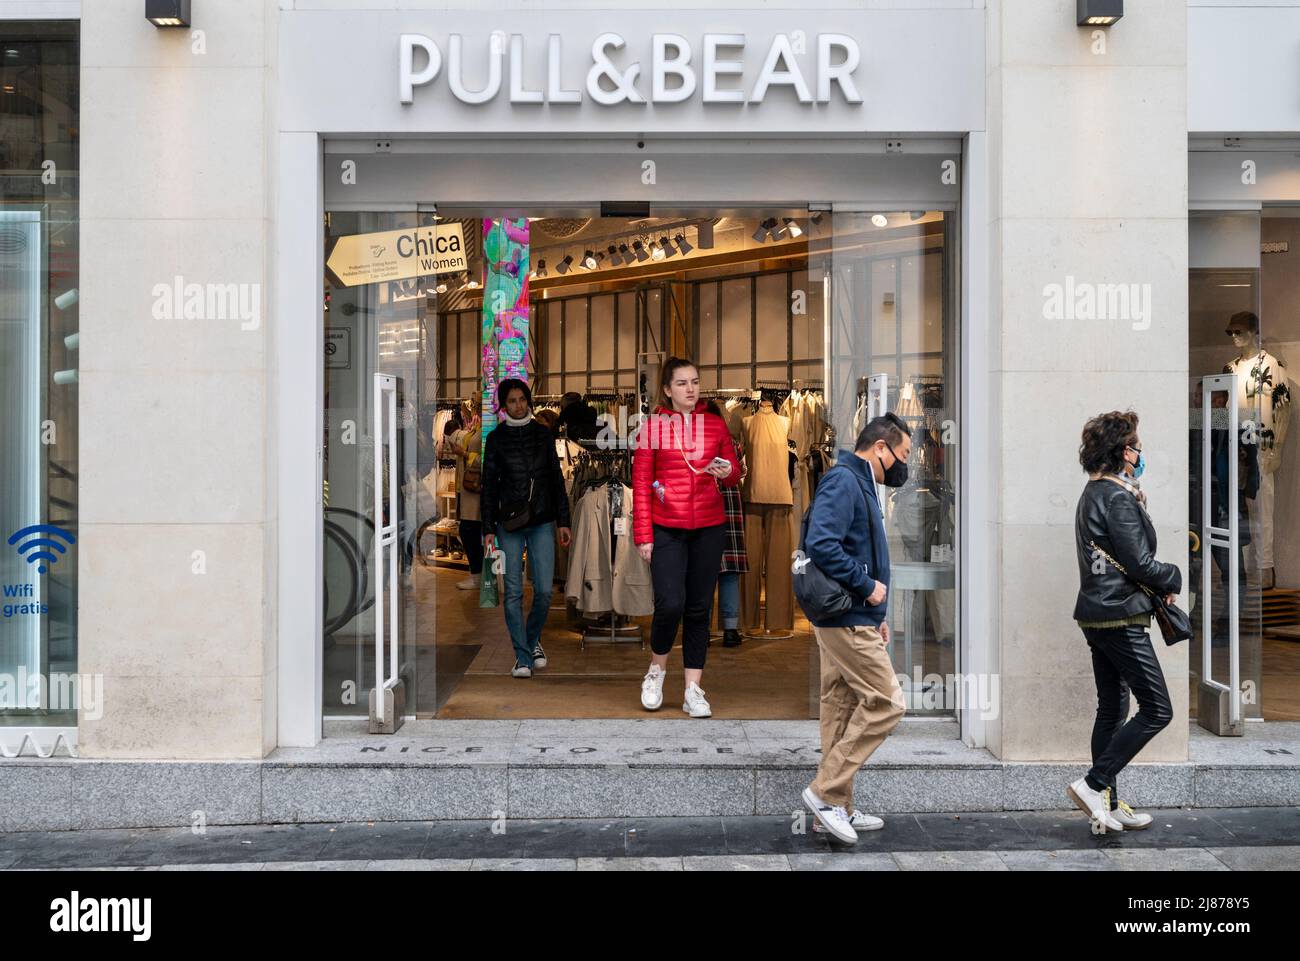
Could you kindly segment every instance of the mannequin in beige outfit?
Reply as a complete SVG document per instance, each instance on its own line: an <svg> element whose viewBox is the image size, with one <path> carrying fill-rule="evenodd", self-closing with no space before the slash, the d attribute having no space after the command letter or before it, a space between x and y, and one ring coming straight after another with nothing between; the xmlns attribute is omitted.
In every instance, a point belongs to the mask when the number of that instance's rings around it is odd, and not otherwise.
<svg viewBox="0 0 1300 961"><path fill-rule="evenodd" d="M742 485L745 520L745 539L751 568L741 579L741 626L750 633L762 632L768 635L788 636L793 625L793 599L791 573L791 521L793 494L789 476L789 447L790 419L776 413L770 402L764 401L756 413L743 421L743 431L749 470ZM766 602L765 619L759 603L765 593Z"/></svg>

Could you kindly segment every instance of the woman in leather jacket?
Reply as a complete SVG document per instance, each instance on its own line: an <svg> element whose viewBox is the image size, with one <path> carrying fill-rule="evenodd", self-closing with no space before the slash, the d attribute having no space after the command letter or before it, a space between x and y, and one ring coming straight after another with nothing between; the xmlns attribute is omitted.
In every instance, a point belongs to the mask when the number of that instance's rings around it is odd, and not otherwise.
<svg viewBox="0 0 1300 961"><path fill-rule="evenodd" d="M1076 509L1076 554L1081 584L1073 613L1090 647L1099 703L1091 741L1092 769L1067 787L1067 794L1092 819L1094 832L1141 829L1151 824L1151 816L1135 811L1118 798L1116 776L1159 731L1168 725L1174 716L1165 680L1149 636L1152 600L1139 583L1173 602L1182 587L1179 567L1155 560L1156 535L1139 481L1145 466L1136 413L1115 411L1092 418L1083 429L1079 460L1089 477ZM1140 710L1128 720L1130 689L1137 698Z"/></svg>
<svg viewBox="0 0 1300 961"><path fill-rule="evenodd" d="M565 548L571 541L569 505L552 431L534 419L531 409L532 399L528 385L517 378L502 379L497 392L501 421L487 436L484 448L480 508L486 554L492 554L498 542L505 556L504 615L516 656L512 676L525 679L548 662L539 640L549 612L554 575L556 534ZM526 549L535 596L526 621L523 612L523 560ZM528 512L527 524L512 531L504 529L511 516L524 509Z"/></svg>

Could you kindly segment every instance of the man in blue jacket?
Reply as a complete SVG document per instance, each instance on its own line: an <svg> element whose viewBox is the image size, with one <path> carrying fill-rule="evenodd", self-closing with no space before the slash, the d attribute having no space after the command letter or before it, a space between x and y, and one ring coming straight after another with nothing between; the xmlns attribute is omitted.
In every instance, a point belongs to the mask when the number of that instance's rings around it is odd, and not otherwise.
<svg viewBox="0 0 1300 961"><path fill-rule="evenodd" d="M885 619L890 568L882 508L877 496L876 484L899 487L906 483L911 445L910 431L903 420L891 412L869 422L857 438L854 451L841 450L836 467L825 474L818 486L810 512L804 548L810 561L855 596L854 606L834 619L812 621L821 656L820 728L822 755L816 776L802 798L819 823L836 838L849 844L857 841L857 830L879 830L884 821L854 809L852 795L855 774L905 715L905 702L887 647L891 637Z"/></svg>

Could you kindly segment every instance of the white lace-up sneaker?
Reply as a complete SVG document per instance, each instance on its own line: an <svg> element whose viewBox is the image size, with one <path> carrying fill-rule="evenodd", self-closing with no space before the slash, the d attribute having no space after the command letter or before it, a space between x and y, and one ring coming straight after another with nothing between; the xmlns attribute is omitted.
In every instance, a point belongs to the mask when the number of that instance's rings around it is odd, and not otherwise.
<svg viewBox="0 0 1300 961"><path fill-rule="evenodd" d="M1089 816L1093 834L1103 834L1109 831L1122 832L1125 826L1113 816L1109 809L1109 789L1099 792L1092 789L1087 783L1085 778L1081 778L1067 786L1067 794L1082 811Z"/></svg>
<svg viewBox="0 0 1300 961"><path fill-rule="evenodd" d="M855 809L848 819L851 827L857 832L881 830L885 824L882 819L859 811ZM822 833L827 831L818 820L814 818L813 829L815 833Z"/></svg>
<svg viewBox="0 0 1300 961"><path fill-rule="evenodd" d="M473 590L479 587L478 579L472 576L469 576L456 583L457 590L468 591Z"/></svg>
<svg viewBox="0 0 1300 961"><path fill-rule="evenodd" d="M1152 816L1146 813L1136 811L1123 801L1118 801L1116 809L1110 812L1112 817L1121 823L1125 830L1140 830L1149 827L1153 820Z"/></svg>
<svg viewBox="0 0 1300 961"><path fill-rule="evenodd" d="M663 686L666 672L653 665L643 679L641 687L641 702L644 708L651 711L657 710L662 706L663 698Z"/></svg>
<svg viewBox="0 0 1300 961"><path fill-rule="evenodd" d="M843 807L832 806L821 800L809 787L802 792L802 799L805 805L814 815L815 823L820 822L831 835L843 843L852 844L857 842L858 836L851 823L849 814Z"/></svg>
<svg viewBox="0 0 1300 961"><path fill-rule="evenodd" d="M697 684L691 683L686 689L684 698L683 711L693 718L707 718L711 716L711 708L702 690Z"/></svg>

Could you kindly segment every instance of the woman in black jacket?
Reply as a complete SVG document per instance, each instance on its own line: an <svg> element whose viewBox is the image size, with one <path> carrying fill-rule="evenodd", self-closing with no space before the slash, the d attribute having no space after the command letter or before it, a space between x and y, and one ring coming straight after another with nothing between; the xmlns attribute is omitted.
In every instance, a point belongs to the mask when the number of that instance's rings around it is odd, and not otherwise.
<svg viewBox="0 0 1300 961"><path fill-rule="evenodd" d="M531 677L534 669L546 667L546 656L539 640L549 612L554 574L556 533L562 546L568 546L571 540L568 500L552 431L533 418L531 390L521 379L507 378L500 382L497 393L501 422L487 437L483 456L481 508L485 553L492 554L498 542L505 556L504 593L504 616L517 659L511 675L520 678ZM535 596L525 622L523 610L523 560L526 549Z"/></svg>
<svg viewBox="0 0 1300 961"><path fill-rule="evenodd" d="M1084 426L1079 461L1089 476L1076 510L1076 552L1081 584L1073 614L1090 646L1098 696L1098 707L1091 743L1093 765L1087 775L1069 785L1066 793L1092 819L1094 833L1146 828L1153 820L1118 799L1116 776L1173 717L1167 685L1148 635L1153 601L1139 584L1174 601L1181 590L1180 568L1155 560L1156 536L1139 482L1145 466L1136 413L1115 411L1095 416ZM1138 699L1139 711L1129 720L1129 689Z"/></svg>

